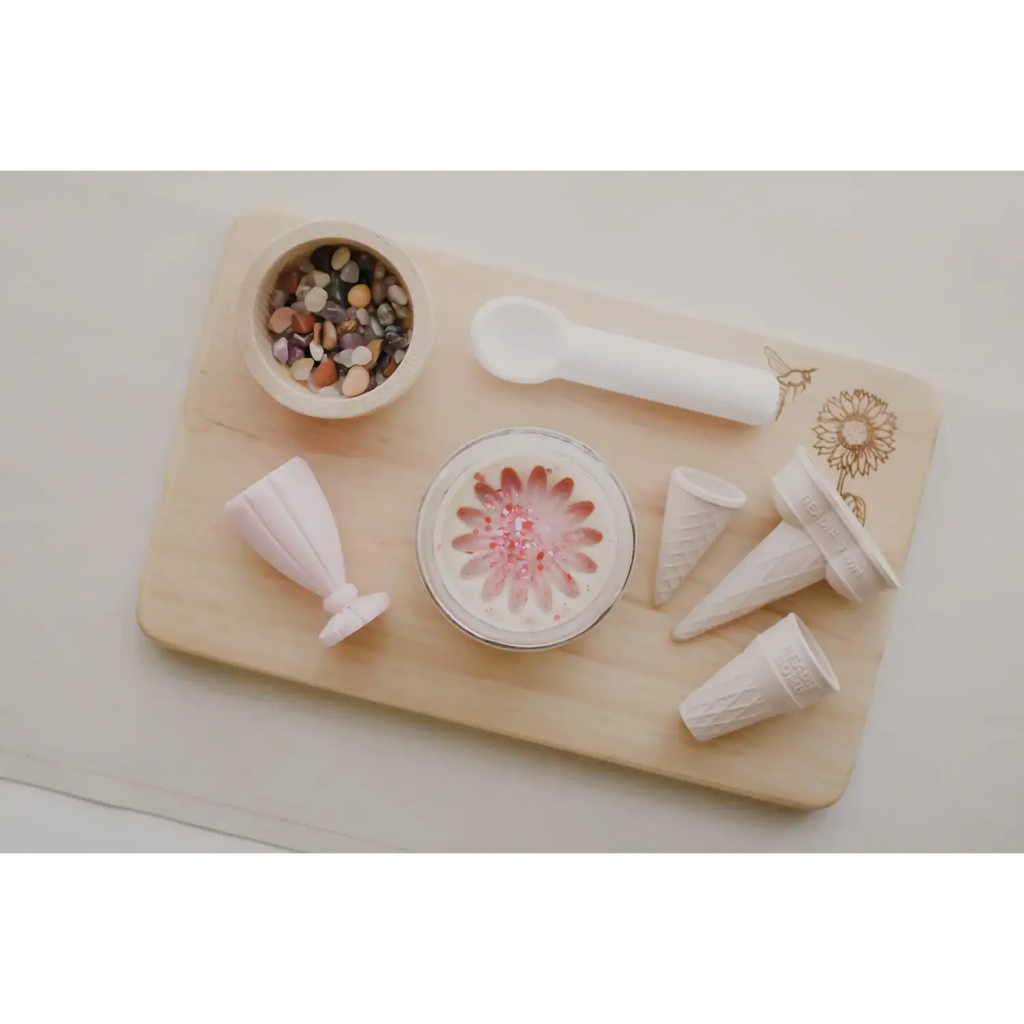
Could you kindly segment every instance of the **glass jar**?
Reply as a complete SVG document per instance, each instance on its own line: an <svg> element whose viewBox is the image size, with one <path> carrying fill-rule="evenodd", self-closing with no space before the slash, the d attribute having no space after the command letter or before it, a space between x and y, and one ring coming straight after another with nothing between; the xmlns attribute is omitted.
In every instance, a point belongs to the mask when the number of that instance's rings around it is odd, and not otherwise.
<svg viewBox="0 0 1024 1024"><path fill-rule="evenodd" d="M442 613L461 630L479 641L508 650L544 650L569 642L600 622L624 592L636 555L636 525L632 507L620 480L596 452L573 437L541 428L512 427L477 437L456 451L439 470L420 503L416 532L417 563L425 586Z"/></svg>

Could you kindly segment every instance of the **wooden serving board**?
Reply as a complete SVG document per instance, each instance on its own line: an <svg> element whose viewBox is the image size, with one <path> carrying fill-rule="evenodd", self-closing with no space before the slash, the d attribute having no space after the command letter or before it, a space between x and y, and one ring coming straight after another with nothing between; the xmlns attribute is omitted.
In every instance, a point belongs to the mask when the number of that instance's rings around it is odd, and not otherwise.
<svg viewBox="0 0 1024 1024"><path fill-rule="evenodd" d="M138 622L149 637L170 647L264 673L699 784L802 808L823 808L840 798L852 771L896 595L887 593L859 607L844 602L824 582L683 645L670 641L671 627L775 525L769 480L801 444L834 462L830 472L899 573L908 550L940 419L937 397L929 385L893 370L432 252L411 250L433 294L436 329L435 349L420 380L393 406L358 420L326 422L305 418L275 404L248 374L234 339L240 283L253 257L273 236L302 220L281 212L257 212L240 217L226 240L138 598ZM479 433L510 425L539 425L572 434L598 450L621 477L636 508L639 556L624 597L598 627L565 648L541 654L511 654L487 648L463 636L440 616L420 581L414 560L414 527L419 500L435 472L455 448ZM574 321L756 366L767 366L771 346L786 400L776 422L756 429L556 381L532 388L509 384L486 375L470 354L467 329L480 304L501 294L525 294L555 305ZM318 599L277 574L230 529L221 512L225 501L296 453L309 460L336 515L350 577L362 591L387 590L392 610L342 644L325 651L316 639L327 618ZM679 718L677 704L764 629L792 610L805 619L836 668L842 691L804 713L778 718L703 745L692 739ZM720 474L746 490L748 503L668 603L655 611L652 590L669 471L682 463ZM842 447L839 432L855 440L875 431L873 455Z"/></svg>

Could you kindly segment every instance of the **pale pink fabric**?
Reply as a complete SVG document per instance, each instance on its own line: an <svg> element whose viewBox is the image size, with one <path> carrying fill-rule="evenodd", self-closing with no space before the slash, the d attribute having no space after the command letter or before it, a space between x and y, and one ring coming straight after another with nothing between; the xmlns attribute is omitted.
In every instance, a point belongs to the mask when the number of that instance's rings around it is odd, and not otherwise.
<svg viewBox="0 0 1024 1024"><path fill-rule="evenodd" d="M391 602L383 591L360 597L356 587L346 580L343 555L336 525L325 496L308 464L300 457L294 457L225 504L226 515L257 553L284 575L324 599L324 608L333 616L320 634L320 642L325 646L336 644L385 611Z"/></svg>

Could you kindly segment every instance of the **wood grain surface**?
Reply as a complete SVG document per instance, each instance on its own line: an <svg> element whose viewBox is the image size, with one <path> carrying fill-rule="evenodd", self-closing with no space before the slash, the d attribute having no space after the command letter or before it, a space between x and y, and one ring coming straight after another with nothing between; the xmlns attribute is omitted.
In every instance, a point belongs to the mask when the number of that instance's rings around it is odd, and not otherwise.
<svg viewBox="0 0 1024 1024"><path fill-rule="evenodd" d="M672 643L670 629L779 521L771 503L770 478L801 444L834 463L829 472L899 573L910 544L941 413L932 387L897 371L441 254L409 249L431 290L435 311L435 348L420 380L395 404L357 421L318 421L292 413L272 401L248 374L235 339L240 283L259 249L302 217L265 210L240 217L229 234L214 287L137 602L139 623L149 637L170 647L287 679L655 773L800 808L823 808L840 798L852 772L897 594L885 594L860 607L848 604L822 583L685 644ZM441 618L419 579L413 555L417 503L435 472L455 448L478 434L508 425L536 425L571 433L599 451L620 475L634 503L640 537L637 563L623 599L598 627L564 649L520 656L489 649L465 637ZM774 366L782 380L785 402L776 423L747 427L562 382L524 388L492 378L475 363L468 346L468 325L480 304L502 294L523 294L551 303L578 322L756 366ZM336 515L350 577L363 591L388 590L392 610L336 648L323 650L316 638L327 618L318 599L277 574L230 529L222 513L223 502L296 453L309 460ZM766 628L792 610L806 621L836 668L842 691L801 714L775 719L706 744L693 741L678 716L678 703ZM681 463L721 474L747 491L748 503L668 603L654 610L652 590L669 471ZM867 452L833 441L845 428L848 440L878 435Z"/></svg>

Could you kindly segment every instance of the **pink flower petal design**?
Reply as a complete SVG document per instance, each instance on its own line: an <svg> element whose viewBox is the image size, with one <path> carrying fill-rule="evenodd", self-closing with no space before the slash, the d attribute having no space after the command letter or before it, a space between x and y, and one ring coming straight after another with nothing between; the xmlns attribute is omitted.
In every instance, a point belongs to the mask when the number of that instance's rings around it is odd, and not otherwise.
<svg viewBox="0 0 1024 1024"><path fill-rule="evenodd" d="M603 539L603 535L600 531L588 527L575 529L568 532L564 536L563 543L569 546L588 546L597 544Z"/></svg>
<svg viewBox="0 0 1024 1024"><path fill-rule="evenodd" d="M561 480L552 487L550 492L552 497L560 499L567 503L572 493L574 485L574 481L570 478L566 477Z"/></svg>
<svg viewBox="0 0 1024 1024"><path fill-rule="evenodd" d="M514 501L519 497L523 490L522 481L518 474L513 469L506 467L501 474L501 488L505 495L509 500Z"/></svg>
<svg viewBox="0 0 1024 1024"><path fill-rule="evenodd" d="M473 553L487 551L492 548L494 543L491 539L489 535L481 533L471 533L458 536L452 542L452 546L457 550L469 553Z"/></svg>
<svg viewBox="0 0 1024 1024"><path fill-rule="evenodd" d="M554 589L569 598L576 598L582 590L572 573L595 573L599 563L578 549L595 545L604 540L601 531L578 525L594 512L593 501L580 501L569 504L575 485L572 477L564 477L548 488L549 472L539 464L530 471L525 488L518 472L508 465L500 471L500 489L495 488L478 472L473 491L482 508L459 507L455 515L472 530L454 538L452 548L473 556L461 568L463 578L485 577L480 597L488 602L508 590L508 608L516 615L528 605L531 593L539 610L550 614L554 606Z"/></svg>
<svg viewBox="0 0 1024 1024"><path fill-rule="evenodd" d="M490 571L493 555L489 552L484 554L478 555L464 564L461 570L461 576L464 578L472 578L484 575Z"/></svg>
<svg viewBox="0 0 1024 1024"><path fill-rule="evenodd" d="M573 598L579 595L579 586L575 579L559 566L555 565L550 567L551 569L550 576L558 590L568 597Z"/></svg>
<svg viewBox="0 0 1024 1024"><path fill-rule="evenodd" d="M481 591L481 595L484 600L489 600L501 594L505 584L505 576L503 572L499 570L494 570L486 580Z"/></svg>
<svg viewBox="0 0 1024 1024"><path fill-rule="evenodd" d="M547 475L544 466L535 466L529 476L527 484L527 496L531 499L536 496L545 494L547 489Z"/></svg>
<svg viewBox="0 0 1024 1024"><path fill-rule="evenodd" d="M572 518L582 521L594 512L594 504L590 501L581 501L568 506L565 513Z"/></svg>
<svg viewBox="0 0 1024 1024"><path fill-rule="evenodd" d="M536 598L538 606L542 611L551 612L553 602L551 586L547 578L547 573L541 570L535 570L531 576L531 580Z"/></svg>
<svg viewBox="0 0 1024 1024"><path fill-rule="evenodd" d="M501 508L504 504L502 497L495 489L484 481L480 481L475 486L474 490L478 498L483 506L488 509L492 509Z"/></svg>
<svg viewBox="0 0 1024 1024"><path fill-rule="evenodd" d="M460 507L457 512L457 516L465 523L469 526L484 529L487 517L483 510L470 507Z"/></svg>
<svg viewBox="0 0 1024 1024"><path fill-rule="evenodd" d="M597 564L594 560L584 553L572 550L562 550L559 555L559 564L567 570L586 573L594 573L597 569Z"/></svg>
<svg viewBox="0 0 1024 1024"><path fill-rule="evenodd" d="M512 584L509 594L509 608L511 612L518 613L526 604L529 595L530 587L530 581L526 578L518 578Z"/></svg>

